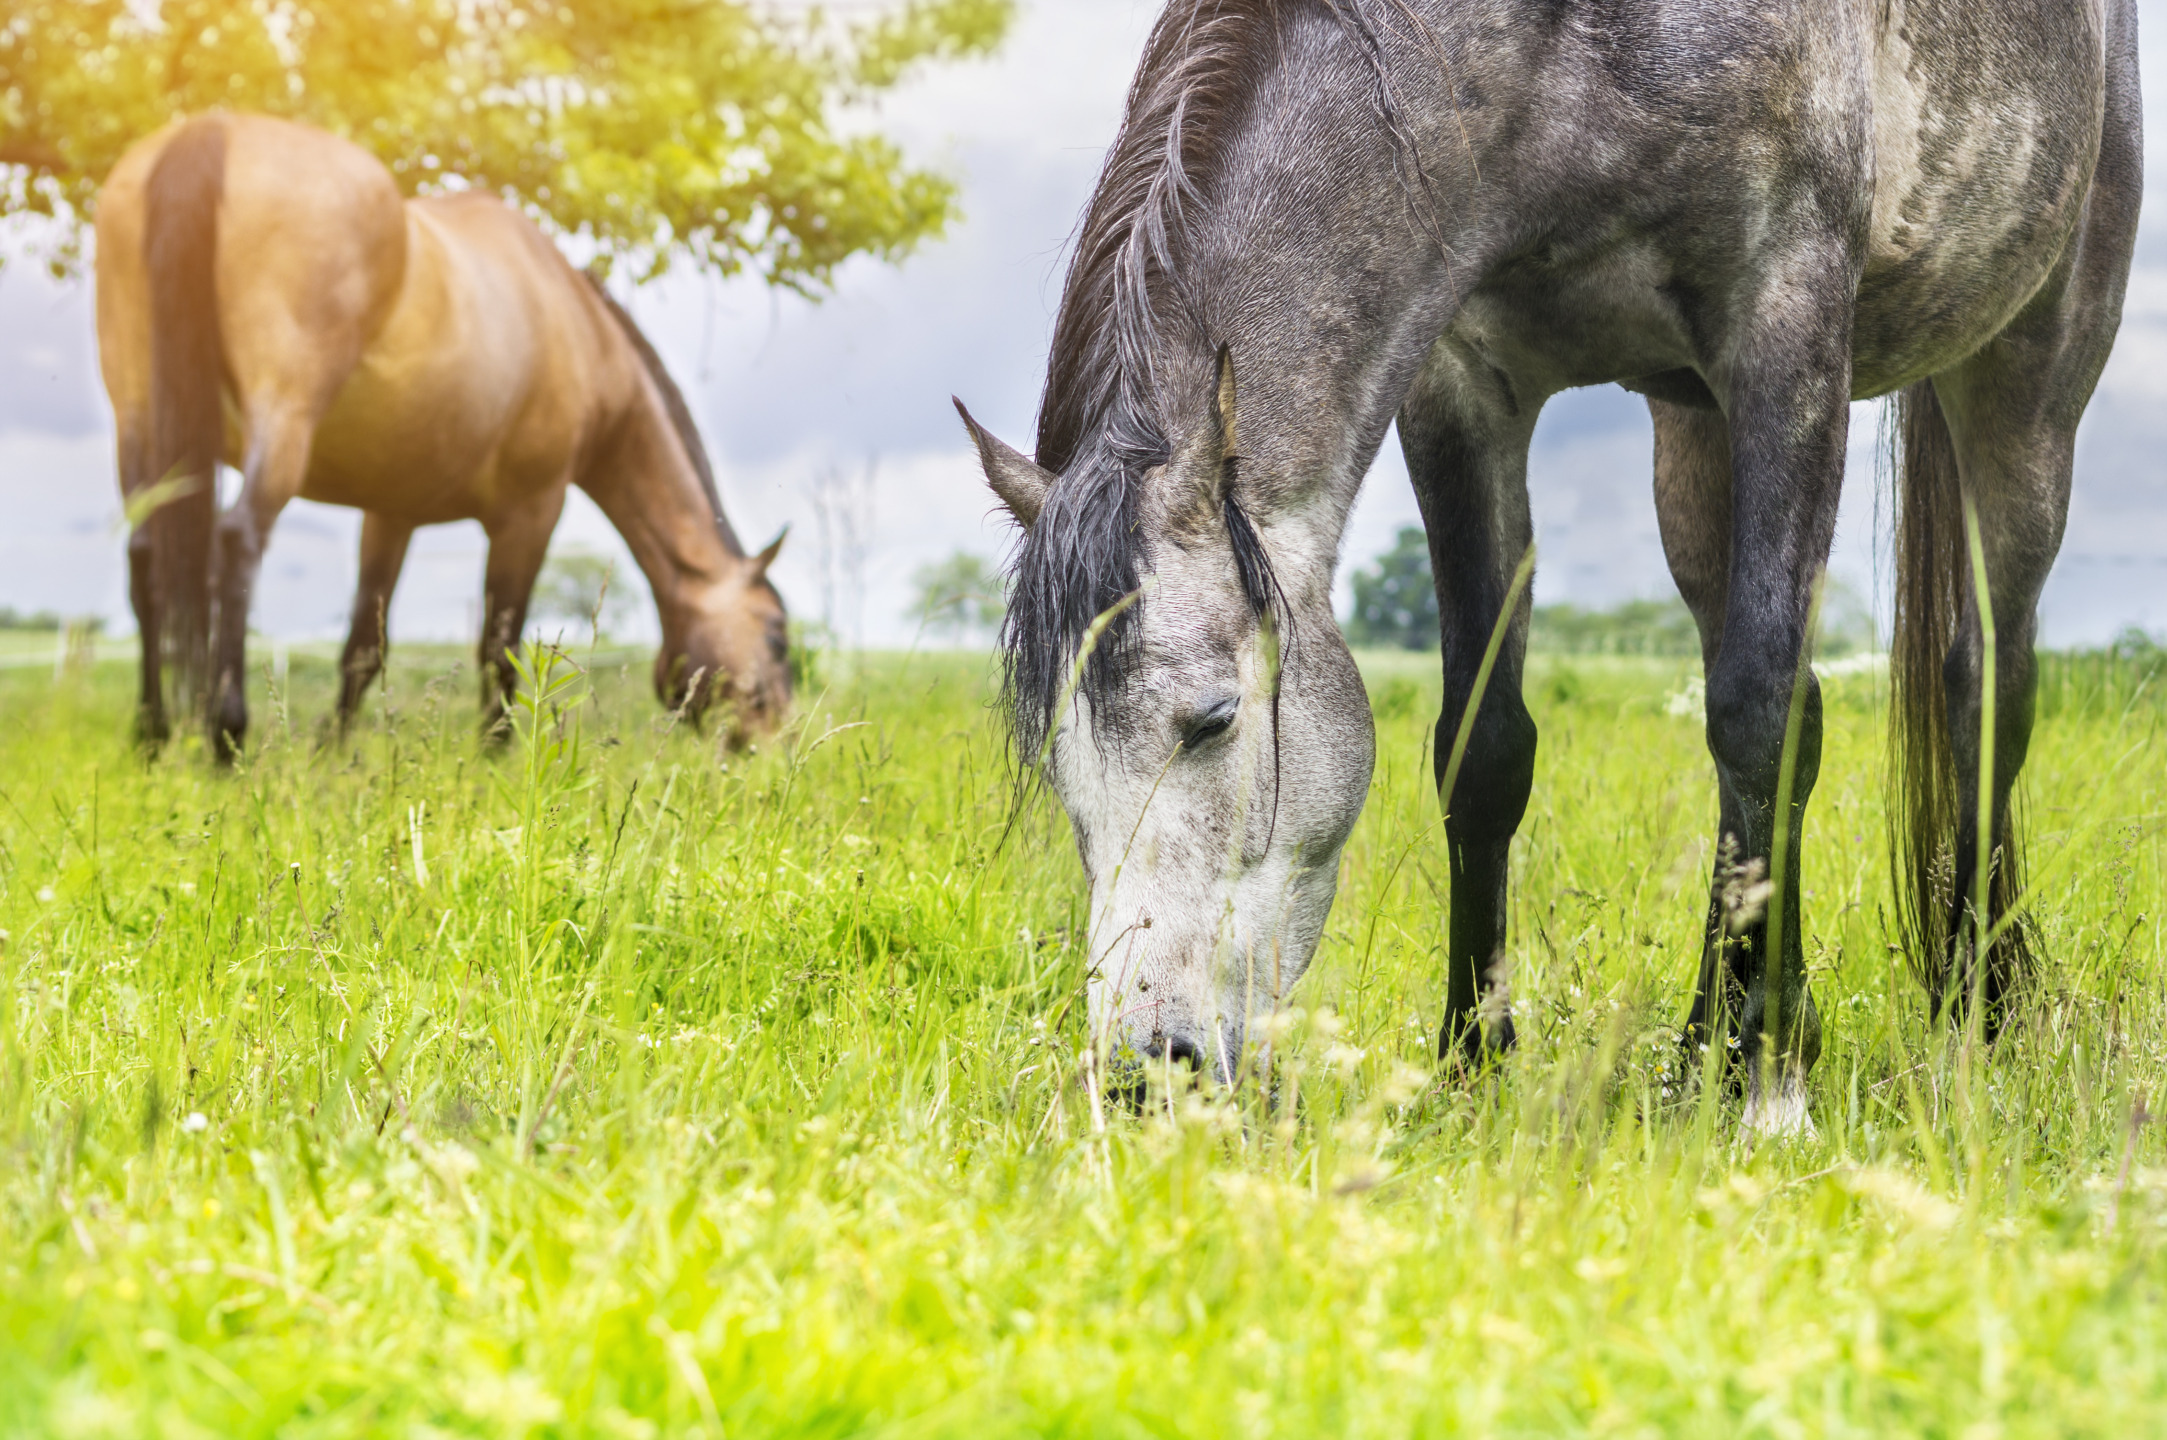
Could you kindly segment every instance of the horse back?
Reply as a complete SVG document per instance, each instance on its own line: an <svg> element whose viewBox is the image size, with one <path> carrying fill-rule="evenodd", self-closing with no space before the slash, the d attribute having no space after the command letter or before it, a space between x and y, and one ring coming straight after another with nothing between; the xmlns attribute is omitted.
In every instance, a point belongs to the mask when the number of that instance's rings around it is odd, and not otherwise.
<svg viewBox="0 0 2167 1440"><path fill-rule="evenodd" d="M491 195L466 193L420 198L407 204L408 264L396 301L320 428L307 492L311 498L374 509L416 523L490 516L572 476L587 449L629 401L635 382L634 359L581 280L531 221Z"/></svg>
<svg viewBox="0 0 2167 1440"><path fill-rule="evenodd" d="M1854 395L1886 394L1978 350L2039 295L2068 256L2088 205L2107 121L2110 38L2130 0L1622 0L1603 17L1482 37L1497 53L1461 90L1479 103L1436 106L1430 149L1441 172L1457 147L1479 160L1469 252L1478 276L1454 324L1538 392L1618 380L1639 389L1683 375L1681 386L1650 390L1687 403L1714 403L1700 377L1770 306L1825 308L1848 298ZM1806 295L1796 277L1824 273L1851 289Z"/></svg>

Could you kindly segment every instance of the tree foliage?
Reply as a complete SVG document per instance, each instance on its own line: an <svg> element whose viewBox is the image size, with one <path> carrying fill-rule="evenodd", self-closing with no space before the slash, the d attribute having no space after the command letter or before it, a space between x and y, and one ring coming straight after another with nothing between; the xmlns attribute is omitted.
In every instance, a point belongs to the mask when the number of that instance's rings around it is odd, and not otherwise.
<svg viewBox="0 0 2167 1440"><path fill-rule="evenodd" d="M955 207L951 181L909 164L896 146L857 117L922 64L986 53L1006 31L1014 0L905 0L851 25L812 9L783 14L739 0L8 0L0 6L0 214L37 213L63 221L50 262L60 274L79 267L80 234L97 186L128 144L180 116L219 107L279 114L343 134L381 157L408 194L469 186L505 194L552 228L649 277L679 256L724 275L750 269L774 284L817 291L852 254L896 258L941 229Z"/></svg>
<svg viewBox="0 0 2167 1440"><path fill-rule="evenodd" d="M1426 536L1421 527L1407 526L1399 530L1393 548L1353 574L1354 611L1343 628L1350 645L1432 650L1439 644L1439 615Z"/></svg>
<svg viewBox="0 0 2167 1440"><path fill-rule="evenodd" d="M1700 643L1694 619L1682 600L1675 597L1632 599L1607 608L1583 607L1568 603L1533 606L1528 647L1537 652L1579 655L1629 655L1679 657L1700 655Z"/></svg>
<svg viewBox="0 0 2167 1440"><path fill-rule="evenodd" d="M537 621L561 621L585 628L598 638L606 637L631 617L639 597L617 576L617 568L610 557L581 546L553 547L539 575L530 602L530 616Z"/></svg>
<svg viewBox="0 0 2167 1440"><path fill-rule="evenodd" d="M970 633L989 633L998 626L1005 611L1003 584L999 571L982 557L959 549L943 561L919 567L913 578L915 597L910 613L928 629L959 640Z"/></svg>

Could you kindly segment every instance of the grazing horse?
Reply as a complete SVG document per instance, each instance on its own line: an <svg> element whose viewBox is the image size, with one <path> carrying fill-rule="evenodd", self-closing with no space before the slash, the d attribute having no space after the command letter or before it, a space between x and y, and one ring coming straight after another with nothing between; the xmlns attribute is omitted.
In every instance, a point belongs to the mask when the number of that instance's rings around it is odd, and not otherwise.
<svg viewBox="0 0 2167 1440"><path fill-rule="evenodd" d="M2034 606L2063 530L2077 423L2113 343L2133 244L2142 170L2133 0L1173 0L1153 31L1077 243L1052 343L1033 460L967 422L991 486L1022 528L1004 644L1016 743L1065 803L1090 883L1090 1014L1101 1042L1234 1075L1249 1022L1277 1005L1313 955L1373 767L1372 718L1329 602L1347 511L1394 417L1427 529L1440 608L1446 702L1435 740L1451 885L1442 1053L1479 1061L1513 1044L1506 967L1508 848L1530 795L1537 735L1521 693L1530 602L1516 579L1532 544L1526 456L1543 401L1564 388L1614 382L1647 396L1655 431L1654 486L1666 556L1703 639L1707 741L1721 786L1717 863L1688 1039L1739 1043L1750 1130L1809 1125L1804 1082L1820 1044L1800 938L1800 826L1820 760L1821 697L1803 658L1814 591L1831 543L1853 398L1901 395L1898 716L1914 912L1949 1004L2002 1000L2021 936L2012 925L1975 965L1974 867L1992 867L1995 918L2015 900L2008 800L2031 730ZM1976 513L1995 636L1992 765L1980 766L1982 635L1964 537ZM1976 790L1985 767L1995 841L1982 854ZM1780 856L1767 905L1723 903L1754 891ZM1472 706L1462 764L1447 761Z"/></svg>
<svg viewBox="0 0 2167 1440"><path fill-rule="evenodd" d="M128 547L131 597L143 639L139 730L153 744L168 735L160 667L177 668L183 694L206 702L217 754L230 760L246 729L244 649L251 593L272 525L294 496L362 509L360 579L341 667L340 724L347 722L385 659L387 607L416 526L477 518L489 537L480 655L486 723L494 731L517 677L510 657L569 484L585 489L621 534L652 587L664 633L654 683L668 706L730 704L734 739L771 729L790 700L784 608L766 573L781 541L748 557L723 514L708 459L682 396L629 316L595 283L573 269L532 223L492 196L468 192L403 201L387 169L352 143L260 115L212 114L174 125L128 150L101 191L96 213L96 289L101 368L117 420L120 481L136 524ZM241 470L240 497L220 512L214 475L221 459Z"/></svg>

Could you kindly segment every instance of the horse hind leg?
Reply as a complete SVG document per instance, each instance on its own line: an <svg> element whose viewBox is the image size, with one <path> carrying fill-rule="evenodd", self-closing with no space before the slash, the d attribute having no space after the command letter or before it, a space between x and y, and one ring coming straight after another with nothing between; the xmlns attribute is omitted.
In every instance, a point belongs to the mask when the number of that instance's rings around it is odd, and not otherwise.
<svg viewBox="0 0 2167 1440"><path fill-rule="evenodd" d="M1992 420L1976 415L1967 426L1969 444L1958 446L1959 474L1970 473L1987 583L1987 612L1994 619L1991 754L1982 770L1988 724L1984 631L1976 587L1960 584L1957 627L1939 674L1954 784L1955 842L1942 928L1950 949L1942 989L1932 997L1933 1011L1961 1019L1977 1013L1986 1039L1998 1034L2016 983L2030 966L2031 936L2011 911L2022 884L2021 848L2010 805L2015 784L2027 757L2034 718L2036 603L2056 552L2066 510L2073 436L1997 437ZM1981 932L1975 889L1982 865L1986 866L1985 934ZM1987 780L1988 830L1983 838L1979 824L1981 779ZM1972 579L1968 538L1960 572Z"/></svg>
<svg viewBox="0 0 2167 1440"><path fill-rule="evenodd" d="M2016 906L2021 897L2021 854L2009 798L2027 756L2034 717L2036 605L2062 537L2071 486L2076 430L2114 341L2134 243L2142 169L2134 44L2109 40L2110 68L2100 154L2082 222L2057 272L2001 335L1961 363L1908 392L1903 402L1913 413L1904 456L1905 492L1899 526L1899 594L1942 601L1905 646L1906 619L1900 610L1895 679L1918 699L1898 712L1915 773L1942 770L1950 804L1914 806L1909 837L1914 942L1933 946L1921 957L1942 979L1934 1010L1979 1019L1985 1038L1993 1039L2032 960L2032 937ZM1994 641L1992 765L1983 767L1985 644L1962 507L1968 497L1976 518ZM1937 495L1916 493L1911 442L1942 443L1946 460ZM1996 937L1979 964L1974 891L1981 863L1989 867L1986 924ZM1954 831L1953 867L1939 896L1918 862L1946 845ZM1979 831L1981 769L1989 770L1986 843ZM2135 23L2129 6L2117 5L2108 23L2125 31ZM1914 526L1939 531L1940 544L1922 544ZM1936 640L1945 646L1937 670L1931 663Z"/></svg>
<svg viewBox="0 0 2167 1440"><path fill-rule="evenodd" d="M1532 544L1532 528L1526 484L1526 461L1538 404L1518 402L1488 365L1463 360L1448 340L1441 343L1397 418L1401 440L1428 537L1440 617L1445 700L1435 735L1435 775L1441 791L1470 705L1474 718L1450 795L1442 793L1450 875L1446 1012L1439 1039L1440 1056L1478 1063L1514 1046L1507 953L1509 849L1530 797L1538 732L1521 696L1529 607L1524 590L1508 617L1504 609L1517 570ZM1503 616L1504 631L1494 668L1479 696L1475 692L1484 656Z"/></svg>
<svg viewBox="0 0 2167 1440"><path fill-rule="evenodd" d="M287 410L251 423L240 496L219 515L213 534L213 574L215 619L211 720L214 755L221 764L230 764L239 753L248 725L246 694L246 638L255 584L273 526L288 502L298 494L307 470L315 418Z"/></svg>
<svg viewBox="0 0 2167 1440"><path fill-rule="evenodd" d="M1930 392L1906 400L1947 426L1960 483L1945 488L1934 524L1948 537L1939 554L1944 646L1937 669L1910 677L1913 688L1937 687L1941 712L1940 755L1926 757L1946 788L1941 804L1927 806L1935 832L1913 846L1914 869L1921 855L1947 859L1913 880L1915 910L1933 910L1928 970L1934 1011L1962 1018L1977 1013L1985 1039L1997 1035L2015 990L2032 963L2032 935L2015 910L2022 886L2022 849L2011 805L2014 787L2027 758L2034 719L2036 606L2063 534L2073 464L2074 424L2039 423L2040 407L2015 402L2014 389L2047 390L2059 383L2052 373L2023 375L1990 350L1933 380ZM1963 508L1968 499L1976 520L1994 637L1990 753L1983 754L1988 721L1985 636ZM1904 527L1927 523L1914 512L1934 504L1934 496L1906 490ZM1984 937L1978 920L1977 887L1981 865L1988 867ZM1982 778L1988 782L1987 841L1982 843L1979 803Z"/></svg>
<svg viewBox="0 0 2167 1440"><path fill-rule="evenodd" d="M131 606L140 638L139 697L135 724L136 741L146 752L153 754L163 746L170 734L163 693L162 634L156 582L154 536L148 525L139 523L131 531L126 548ZM149 467L142 436L144 420L118 405L120 425L121 487L124 501L137 495L149 482L144 473Z"/></svg>
<svg viewBox="0 0 2167 1440"><path fill-rule="evenodd" d="M409 547L413 529L373 511L364 514L360 545L360 572L348 636L340 661L341 686L336 716L339 735L344 736L370 684L381 674L388 649L388 608Z"/></svg>
<svg viewBox="0 0 2167 1440"><path fill-rule="evenodd" d="M137 742L147 752L155 753L170 737L162 690L162 659L154 577L151 535L140 527L129 539L127 551L131 603L140 639L140 676L136 731Z"/></svg>

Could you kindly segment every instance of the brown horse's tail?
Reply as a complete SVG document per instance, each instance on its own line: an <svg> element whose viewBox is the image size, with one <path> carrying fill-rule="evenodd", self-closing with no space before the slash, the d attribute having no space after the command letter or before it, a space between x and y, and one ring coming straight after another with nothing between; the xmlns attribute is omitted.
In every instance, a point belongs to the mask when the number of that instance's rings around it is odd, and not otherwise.
<svg viewBox="0 0 2167 1440"><path fill-rule="evenodd" d="M215 277L219 209L225 180L226 131L218 120L206 116L181 126L159 155L146 185L143 244L150 296L151 367L150 464L145 478L154 486L150 513L137 521L150 527L152 571L159 634L142 640L161 645L186 704L200 701L206 691L212 610L212 546L217 507L217 465L223 453L222 382L226 372Z"/></svg>
<svg viewBox="0 0 2167 1440"><path fill-rule="evenodd" d="M1962 622L1964 593L1971 576L1956 456L1947 422L1930 381L1908 386L1894 398L1888 436L1896 488L1894 623L1890 654L1892 796L1888 818L1898 930L1915 972L1931 994L1936 1013L1950 996L1951 922L1957 912L1955 849L1960 794L1946 700L1944 665ZM2022 889L2022 862L2014 803L2003 815L1991 879L1990 918L2006 914ZM2023 924L2011 924L1995 942L1985 985L1990 998L1997 1001L2029 964L2029 939Z"/></svg>

